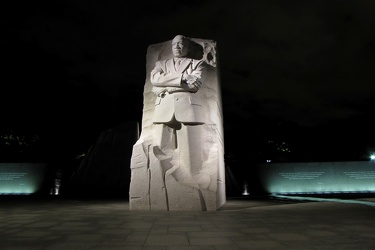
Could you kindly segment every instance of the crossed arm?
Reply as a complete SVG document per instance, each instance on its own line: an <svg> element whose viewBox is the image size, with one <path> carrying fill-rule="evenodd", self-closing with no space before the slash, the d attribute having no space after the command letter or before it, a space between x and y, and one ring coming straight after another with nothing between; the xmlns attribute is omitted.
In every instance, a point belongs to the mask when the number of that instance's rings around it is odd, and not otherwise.
<svg viewBox="0 0 375 250"><path fill-rule="evenodd" d="M155 68L151 72L151 83L156 87L154 93L158 95L161 93L170 92L168 93L177 92L192 92L194 93L198 91L202 85L203 80L206 69L203 62L199 62L195 68L189 73L185 71L182 73L174 73L166 72L162 67L160 62L157 62Z"/></svg>

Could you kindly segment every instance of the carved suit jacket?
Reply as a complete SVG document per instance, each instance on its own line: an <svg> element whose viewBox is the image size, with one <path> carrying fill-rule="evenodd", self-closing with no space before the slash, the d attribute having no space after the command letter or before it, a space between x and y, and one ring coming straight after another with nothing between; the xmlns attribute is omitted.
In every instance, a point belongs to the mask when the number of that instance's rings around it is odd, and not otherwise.
<svg viewBox="0 0 375 250"><path fill-rule="evenodd" d="M183 73L196 76L202 84L204 80L206 72L205 63L201 60L197 60L188 58L184 58L179 67L176 69L173 59L170 59L156 62L155 68L151 72L151 76L150 80L153 85L153 91L157 96L155 103L153 122L156 123L168 123L172 121L173 117L179 122L187 124L204 124L204 119L201 99L197 93L198 89L190 89L182 80Z"/></svg>

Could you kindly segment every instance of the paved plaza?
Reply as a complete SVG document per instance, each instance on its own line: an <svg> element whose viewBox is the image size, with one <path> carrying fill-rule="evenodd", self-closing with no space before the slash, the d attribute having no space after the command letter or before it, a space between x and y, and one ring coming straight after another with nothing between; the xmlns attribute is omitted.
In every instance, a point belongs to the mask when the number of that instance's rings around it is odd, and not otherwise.
<svg viewBox="0 0 375 250"><path fill-rule="evenodd" d="M367 198L343 200L335 199L308 199L296 200L283 197L251 198L230 198L220 210L215 212L192 212L130 211L128 200L85 200L61 198L56 197L44 199L24 198L8 198L0 196L0 249L10 250L15 249L35 250L44 249L68 250L91 249L96 250L115 249L138 250L142 249L167 250L197 250L276 249L375 249L375 198Z"/></svg>

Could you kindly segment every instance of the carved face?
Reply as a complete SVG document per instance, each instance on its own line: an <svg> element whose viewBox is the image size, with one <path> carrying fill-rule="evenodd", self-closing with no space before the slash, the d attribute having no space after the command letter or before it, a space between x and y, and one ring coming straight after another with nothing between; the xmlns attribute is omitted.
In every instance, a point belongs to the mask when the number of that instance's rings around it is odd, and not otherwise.
<svg viewBox="0 0 375 250"><path fill-rule="evenodd" d="M187 56L188 50L188 42L186 38L182 36L179 35L175 37L172 42L172 51L174 56L177 57L183 57Z"/></svg>

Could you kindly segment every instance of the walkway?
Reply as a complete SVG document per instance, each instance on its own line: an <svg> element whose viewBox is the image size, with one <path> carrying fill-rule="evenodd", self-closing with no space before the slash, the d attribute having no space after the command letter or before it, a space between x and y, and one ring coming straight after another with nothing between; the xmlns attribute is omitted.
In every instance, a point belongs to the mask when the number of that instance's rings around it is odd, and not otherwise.
<svg viewBox="0 0 375 250"><path fill-rule="evenodd" d="M121 200L81 200L53 198L49 199L11 198L0 197L0 249L10 250L15 249L35 250L44 249L78 250L82 249L105 250L119 249L134 250L146 249L161 250L217 250L258 249L375 249L375 207L370 205L375 203L375 198L366 198L364 203L355 203L328 201L292 200L284 197L267 199L228 199L227 203L217 212L176 212L130 211L128 202Z"/></svg>

